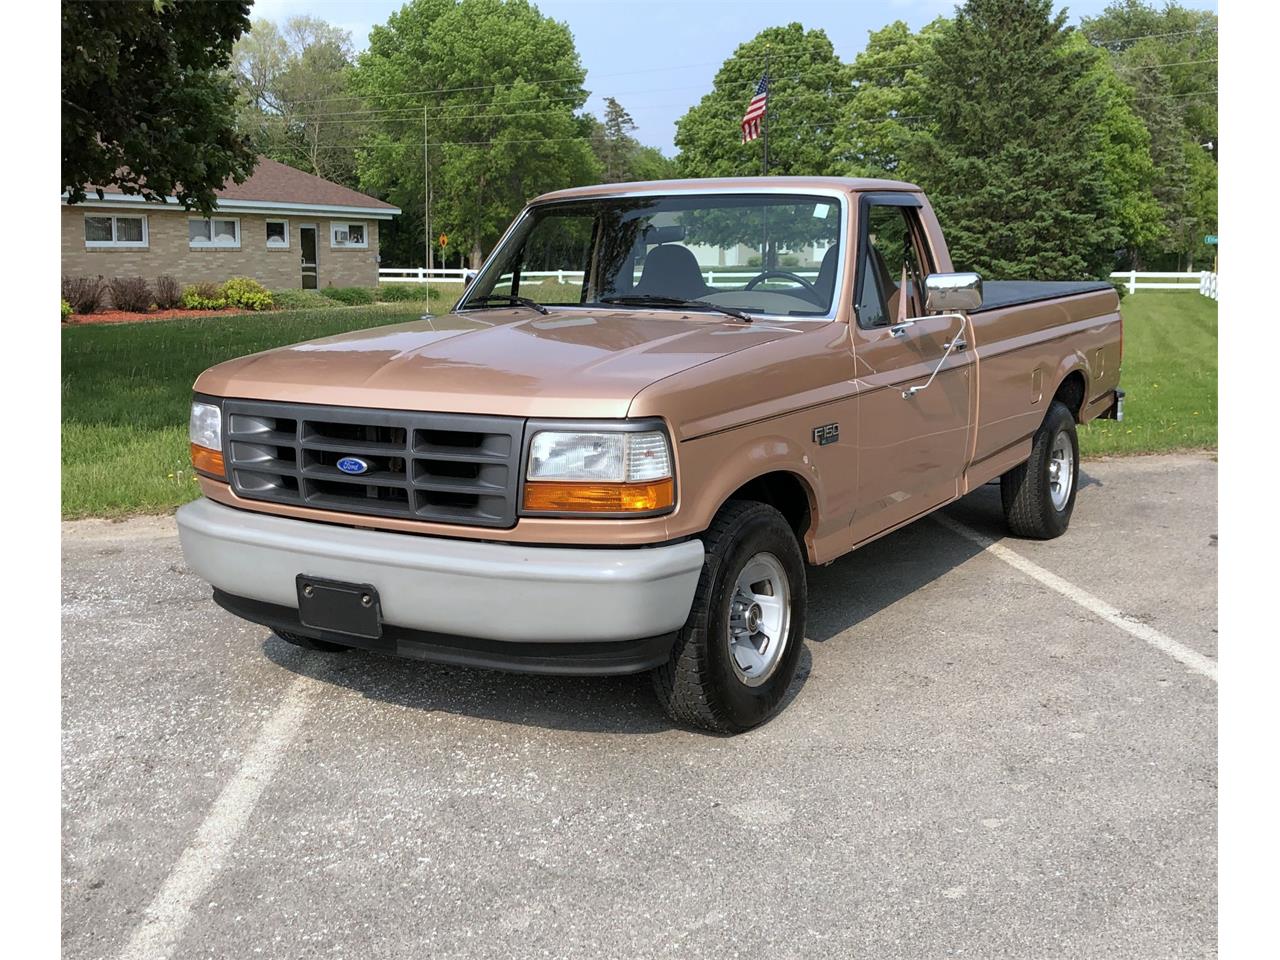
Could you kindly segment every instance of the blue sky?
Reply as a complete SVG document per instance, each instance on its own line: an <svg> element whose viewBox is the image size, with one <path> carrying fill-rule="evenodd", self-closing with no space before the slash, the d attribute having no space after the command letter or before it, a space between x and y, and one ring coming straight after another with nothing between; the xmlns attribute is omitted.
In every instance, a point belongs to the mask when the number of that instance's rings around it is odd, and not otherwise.
<svg viewBox="0 0 1280 960"><path fill-rule="evenodd" d="M851 60L865 45L869 32L901 18L914 29L955 9L952 0L776 0L767 3L760 0L638 0L543 0L536 5L545 14L568 24L587 72L586 87L592 93L586 108L601 117L604 96L615 96L638 123L635 137L674 156L675 121L710 89L717 69L736 47L766 27L796 21L808 28L824 28L842 59ZM364 48L371 25L384 22L404 1L397 0L256 0L252 16L281 21L294 14L309 13L350 31L358 48ZM1072 21L1101 12L1108 0L1081 0L1057 5L1068 9ZM1218 10L1215 0L1181 0L1186 6Z"/></svg>

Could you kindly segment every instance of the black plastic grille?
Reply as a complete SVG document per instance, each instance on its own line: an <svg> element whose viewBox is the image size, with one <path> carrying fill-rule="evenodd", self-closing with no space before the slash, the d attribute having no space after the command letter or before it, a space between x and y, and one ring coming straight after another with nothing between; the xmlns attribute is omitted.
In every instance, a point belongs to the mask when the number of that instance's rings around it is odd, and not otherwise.
<svg viewBox="0 0 1280 960"><path fill-rule="evenodd" d="M226 399L223 404L224 451L232 487L241 497L345 512L491 527L510 527L515 523L519 466L524 420L517 418L321 406ZM368 464L365 473L353 475L338 468L338 461L350 456Z"/></svg>

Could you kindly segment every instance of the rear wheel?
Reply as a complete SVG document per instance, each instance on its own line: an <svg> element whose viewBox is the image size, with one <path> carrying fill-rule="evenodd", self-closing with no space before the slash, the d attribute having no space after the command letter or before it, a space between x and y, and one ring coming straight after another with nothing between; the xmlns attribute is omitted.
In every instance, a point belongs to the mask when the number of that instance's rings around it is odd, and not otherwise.
<svg viewBox="0 0 1280 960"><path fill-rule="evenodd" d="M1037 539L1051 539L1062 535L1068 527L1075 502L1078 477L1078 443L1075 419L1065 404L1055 400L1034 437L1031 455L1027 461L1004 474L1001 479L1002 504L1010 531L1018 536Z"/></svg>
<svg viewBox="0 0 1280 960"><path fill-rule="evenodd" d="M670 661L653 672L656 693L669 716L678 722L722 733L740 733L765 721L776 711L795 674L804 634L807 593L804 562L797 539L781 513L767 504L733 500L723 508L703 538L707 553L690 616L677 637Z"/></svg>
<svg viewBox="0 0 1280 960"><path fill-rule="evenodd" d="M290 644L303 649L324 652L345 652L353 648L349 646L312 638L297 634L276 630L276 635Z"/></svg>

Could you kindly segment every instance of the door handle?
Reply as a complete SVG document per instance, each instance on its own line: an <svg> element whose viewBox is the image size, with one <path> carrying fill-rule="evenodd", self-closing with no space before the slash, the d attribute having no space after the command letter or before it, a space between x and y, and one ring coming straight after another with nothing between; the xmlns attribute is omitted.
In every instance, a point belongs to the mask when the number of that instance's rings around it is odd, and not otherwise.
<svg viewBox="0 0 1280 960"><path fill-rule="evenodd" d="M928 388L932 383L950 355L954 351L965 349L967 345L966 341L962 339L966 317L962 314L947 314L943 315L960 321L960 325L954 336L945 343L944 353L928 379L924 384L908 388L902 391L902 397L907 400L912 399L915 395Z"/></svg>

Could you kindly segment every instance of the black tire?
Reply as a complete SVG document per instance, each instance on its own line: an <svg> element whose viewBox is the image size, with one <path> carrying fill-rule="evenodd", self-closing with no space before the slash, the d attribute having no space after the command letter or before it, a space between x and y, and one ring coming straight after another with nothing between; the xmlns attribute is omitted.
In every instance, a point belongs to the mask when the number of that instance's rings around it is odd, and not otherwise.
<svg viewBox="0 0 1280 960"><path fill-rule="evenodd" d="M733 500L723 507L703 537L706 556L688 621L676 637L670 661L652 672L656 693L667 714L676 722L724 734L740 733L765 721L776 711L794 677L803 642L807 601L805 562L796 537L782 515L768 504ZM757 686L750 686L739 678L730 660L729 617L737 578L750 559L763 552L775 557L785 575L791 598L789 629L772 673Z"/></svg>
<svg viewBox="0 0 1280 960"><path fill-rule="evenodd" d="M350 646L312 638L297 634L276 630L275 634L288 643L297 647L308 650L333 653L346 652L352 649Z"/></svg>
<svg viewBox="0 0 1280 960"><path fill-rule="evenodd" d="M1008 527L1015 536L1034 539L1052 539L1062 535L1067 530L1074 507L1078 485L1079 452L1075 419L1066 405L1056 399L1051 404L1044 420L1034 436L1031 455L1027 461L1001 476L1001 499ZM1069 491L1064 504L1060 506L1054 504L1051 488L1051 467L1054 439L1063 434L1071 452Z"/></svg>

